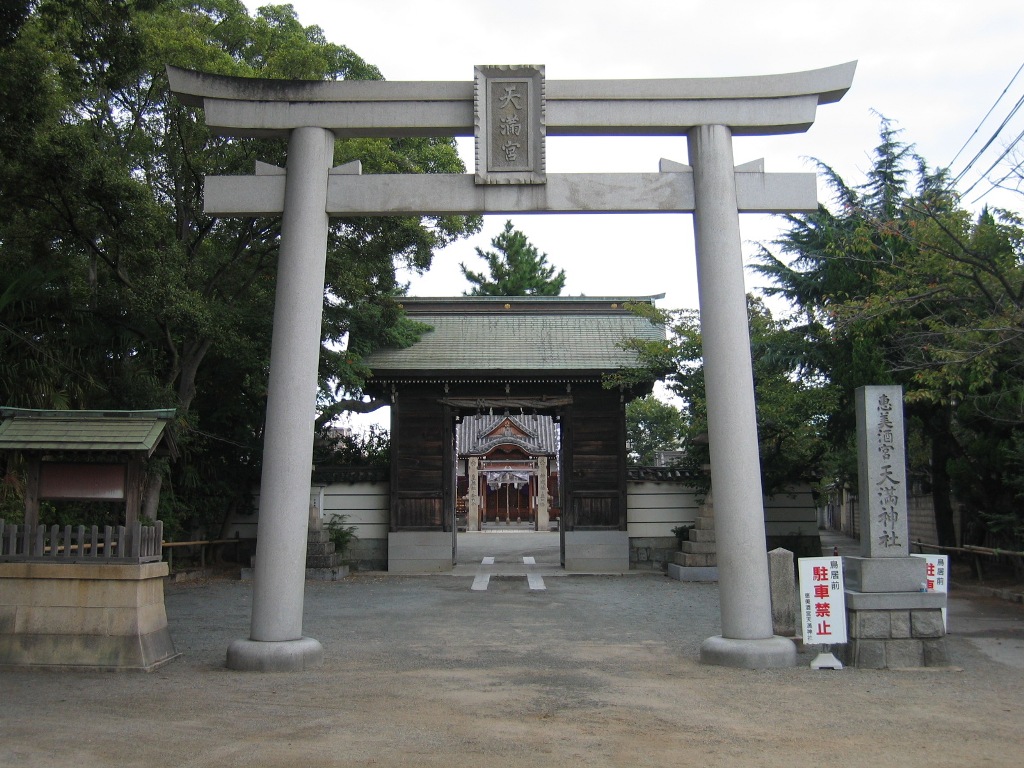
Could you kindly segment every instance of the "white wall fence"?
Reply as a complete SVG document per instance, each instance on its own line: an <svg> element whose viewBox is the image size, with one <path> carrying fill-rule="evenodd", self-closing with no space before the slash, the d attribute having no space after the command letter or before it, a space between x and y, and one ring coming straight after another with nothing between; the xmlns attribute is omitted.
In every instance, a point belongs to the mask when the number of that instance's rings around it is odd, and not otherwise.
<svg viewBox="0 0 1024 768"><path fill-rule="evenodd" d="M703 498L679 471L668 468L653 470L632 471L627 486L627 530L630 541L630 567L637 569L660 569L671 557L671 552L678 549L674 528L694 524ZM365 478L355 482L344 481L312 485L310 501L325 522L335 516L345 516L344 525L354 527L357 539L347 557L360 570L379 570L386 567L389 518L389 484ZM778 545L790 548L795 537L816 542L818 516L809 485L765 499L766 534L771 548ZM258 517L254 515L233 519L226 533L227 537L255 537Z"/></svg>

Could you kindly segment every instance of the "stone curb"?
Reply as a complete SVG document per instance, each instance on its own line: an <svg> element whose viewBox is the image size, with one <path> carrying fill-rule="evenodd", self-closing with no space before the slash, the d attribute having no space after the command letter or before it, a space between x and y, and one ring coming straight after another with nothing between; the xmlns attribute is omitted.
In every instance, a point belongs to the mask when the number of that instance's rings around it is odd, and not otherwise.
<svg viewBox="0 0 1024 768"><path fill-rule="evenodd" d="M987 587L979 585L963 585L954 583L952 587L954 590L971 594L989 597L993 597L1007 601L1020 604L1024 604L1024 593L1014 591L1008 588Z"/></svg>

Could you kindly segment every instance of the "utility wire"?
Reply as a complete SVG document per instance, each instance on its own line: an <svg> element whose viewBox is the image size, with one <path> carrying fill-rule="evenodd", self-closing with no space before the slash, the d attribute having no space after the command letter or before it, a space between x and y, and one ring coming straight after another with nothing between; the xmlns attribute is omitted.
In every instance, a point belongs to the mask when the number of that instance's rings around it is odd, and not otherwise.
<svg viewBox="0 0 1024 768"><path fill-rule="evenodd" d="M1024 64L1023 62L1007 85L971 134L946 167L951 168L953 164L975 136L977 135L982 126L998 105L1018 76L1024 69Z"/></svg>
<svg viewBox="0 0 1024 768"><path fill-rule="evenodd" d="M994 190L1001 187L1005 181L1015 174L1022 175L1019 173L1024 164L1024 159L1013 167L997 181L992 183L988 190L985 191L971 202L972 206ZM1017 185L1018 192L1020 187L1020 181ZM1012 144L1010 148L1012 149Z"/></svg>
<svg viewBox="0 0 1024 768"><path fill-rule="evenodd" d="M952 184L954 185L962 180L965 175L991 145L1024 103L1024 94L1022 96L1004 119L993 134L983 146L968 163L964 169L953 179Z"/></svg>
<svg viewBox="0 0 1024 768"><path fill-rule="evenodd" d="M985 180L987 176L1013 149L1016 145L1024 136L1024 130L1022 130L1013 140L992 164L963 194L965 196L971 192L981 181ZM1024 96L1021 100L1024 101Z"/></svg>

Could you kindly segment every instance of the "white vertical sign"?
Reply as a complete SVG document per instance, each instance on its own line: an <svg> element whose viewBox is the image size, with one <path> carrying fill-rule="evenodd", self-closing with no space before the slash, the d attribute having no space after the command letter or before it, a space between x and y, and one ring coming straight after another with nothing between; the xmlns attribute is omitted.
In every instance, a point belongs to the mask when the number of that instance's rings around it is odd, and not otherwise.
<svg viewBox="0 0 1024 768"><path fill-rule="evenodd" d="M847 633L842 558L834 556L818 558L802 558L798 560L803 639L805 644L842 644L847 642Z"/></svg>
<svg viewBox="0 0 1024 768"><path fill-rule="evenodd" d="M926 580L921 591L945 593L948 593L948 561L946 555L915 554L912 556L926 559Z"/></svg>
<svg viewBox="0 0 1024 768"><path fill-rule="evenodd" d="M947 555L916 554L912 556L926 559L926 580L922 586L922 591L948 594L948 559ZM945 628L947 624L947 611L945 605L941 610Z"/></svg>

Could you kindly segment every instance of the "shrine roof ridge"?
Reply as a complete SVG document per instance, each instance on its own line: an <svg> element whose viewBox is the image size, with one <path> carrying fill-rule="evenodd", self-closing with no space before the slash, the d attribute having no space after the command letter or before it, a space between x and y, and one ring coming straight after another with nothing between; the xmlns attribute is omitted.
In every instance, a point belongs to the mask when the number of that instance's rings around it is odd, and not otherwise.
<svg viewBox="0 0 1024 768"><path fill-rule="evenodd" d="M458 314L463 315L496 313L500 314L515 313L537 315L556 315L586 313L629 313L627 304L647 304L654 305L657 300L664 298L665 294L637 296L473 296L447 297L401 297L398 302L408 315L429 314Z"/></svg>

